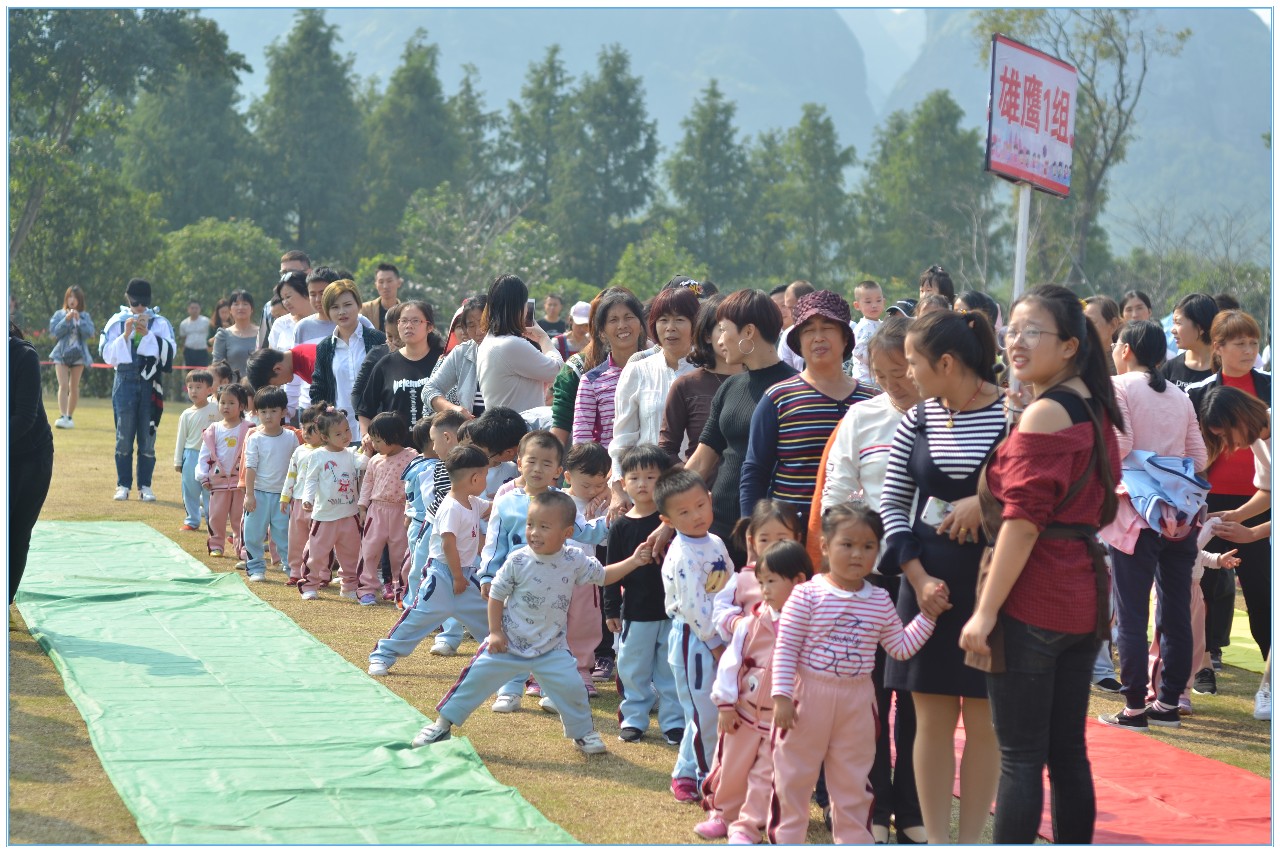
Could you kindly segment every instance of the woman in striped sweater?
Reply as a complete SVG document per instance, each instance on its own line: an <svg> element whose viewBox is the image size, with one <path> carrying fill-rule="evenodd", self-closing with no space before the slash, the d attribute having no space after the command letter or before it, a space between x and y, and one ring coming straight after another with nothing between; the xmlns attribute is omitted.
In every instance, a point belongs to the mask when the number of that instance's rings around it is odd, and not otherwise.
<svg viewBox="0 0 1280 853"><path fill-rule="evenodd" d="M582 370L581 377L577 384L573 407L571 440L566 443L566 451L571 445L589 441L598 442L607 449L613 438L616 388L624 367L629 359L645 342L643 306L635 295L625 288L611 288L602 295L592 311L590 320L591 334L590 341L578 355L572 356L557 381L558 388L567 371L572 371L575 358L579 359Z"/></svg>

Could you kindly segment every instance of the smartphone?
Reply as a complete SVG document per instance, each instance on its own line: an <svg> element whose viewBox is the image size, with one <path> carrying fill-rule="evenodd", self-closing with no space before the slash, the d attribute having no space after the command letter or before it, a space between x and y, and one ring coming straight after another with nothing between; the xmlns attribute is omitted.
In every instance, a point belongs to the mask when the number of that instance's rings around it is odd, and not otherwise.
<svg viewBox="0 0 1280 853"><path fill-rule="evenodd" d="M535 300L531 298L527 300L525 316L525 327L533 327L535 320Z"/></svg>
<svg viewBox="0 0 1280 853"><path fill-rule="evenodd" d="M921 519L925 522L935 527L941 524L947 515L951 512L953 508L952 504L936 497L930 497L926 502L923 510L921 514Z"/></svg>

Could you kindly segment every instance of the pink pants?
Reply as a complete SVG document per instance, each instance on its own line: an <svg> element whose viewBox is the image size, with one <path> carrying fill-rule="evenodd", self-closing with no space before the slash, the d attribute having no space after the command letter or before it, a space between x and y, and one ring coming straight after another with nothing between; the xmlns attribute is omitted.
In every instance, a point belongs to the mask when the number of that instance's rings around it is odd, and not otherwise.
<svg viewBox="0 0 1280 853"><path fill-rule="evenodd" d="M384 546L389 549L389 558L392 569L392 583L396 593L403 593L406 576L403 572L404 560L408 548L407 531L404 524L404 505L374 499L367 510L364 533L361 543L361 554L358 575L363 576L371 570L375 584L379 581L378 568Z"/></svg>
<svg viewBox="0 0 1280 853"><path fill-rule="evenodd" d="M721 817L728 827L728 836L741 833L750 837L754 843L759 841L768 819L773 785L773 760L770 734L739 719L740 726L735 730L720 733L711 770L704 784L704 806Z"/></svg>
<svg viewBox="0 0 1280 853"><path fill-rule="evenodd" d="M1195 674L1200 670L1206 647L1205 630L1205 605L1202 591L1198 580L1193 580L1191 584L1190 608L1192 632L1191 666L1189 680L1183 692L1184 696L1190 691L1194 683ZM1155 701L1162 667L1162 661L1159 644L1161 635L1158 630L1153 633L1153 638L1149 652L1149 675L1148 702Z"/></svg>
<svg viewBox="0 0 1280 853"><path fill-rule="evenodd" d="M225 550L225 531L230 520L235 547L238 549L242 533L244 491L237 488L211 490L208 522L210 535L207 540L208 550Z"/></svg>
<svg viewBox="0 0 1280 853"><path fill-rule="evenodd" d="M360 523L355 515L332 521L312 521L307 543L303 556L303 571L298 587L302 591L318 590L321 584L331 579L331 553L335 552L341 571L341 588L344 593L355 591L359 595L378 592L377 563L373 564L372 583L362 583L357 573L360 550Z"/></svg>
<svg viewBox="0 0 1280 853"><path fill-rule="evenodd" d="M567 640L570 652L575 657L577 669L586 685L592 685L591 675L595 664L595 650L602 640L602 616L601 597L602 587L592 584L576 585L571 596L567 617Z"/></svg>
<svg viewBox="0 0 1280 853"><path fill-rule="evenodd" d="M796 715L793 727L786 731L773 730L773 793L768 831L771 844L804 844L809 821L809 803L820 768L825 764L827 788L830 796L833 836L835 844L872 844L871 815L874 797L869 775L875 757L878 723L873 683L870 677L842 678L800 668L795 694Z"/></svg>
<svg viewBox="0 0 1280 853"><path fill-rule="evenodd" d="M304 509L302 501L295 499L290 504L288 564L291 571L290 577L296 580L301 578L303 570L304 554L308 542L310 528L312 521L311 512Z"/></svg>

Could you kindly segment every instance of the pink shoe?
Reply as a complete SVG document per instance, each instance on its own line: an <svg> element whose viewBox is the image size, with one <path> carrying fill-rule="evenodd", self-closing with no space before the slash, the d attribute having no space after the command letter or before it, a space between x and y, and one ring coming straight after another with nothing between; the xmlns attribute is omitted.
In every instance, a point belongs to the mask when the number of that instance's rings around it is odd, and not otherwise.
<svg viewBox="0 0 1280 853"><path fill-rule="evenodd" d="M752 840L747 834L740 832L734 832L728 839L727 844L732 845L751 845L758 842Z"/></svg>
<svg viewBox="0 0 1280 853"><path fill-rule="evenodd" d="M723 838L727 835L727 827L722 818L718 815L714 815L695 826L694 831L698 836L708 840Z"/></svg>
<svg viewBox="0 0 1280 853"><path fill-rule="evenodd" d="M676 800L682 803L697 803L701 798L697 783L695 779L684 777L677 777L672 780L671 785L671 790Z"/></svg>

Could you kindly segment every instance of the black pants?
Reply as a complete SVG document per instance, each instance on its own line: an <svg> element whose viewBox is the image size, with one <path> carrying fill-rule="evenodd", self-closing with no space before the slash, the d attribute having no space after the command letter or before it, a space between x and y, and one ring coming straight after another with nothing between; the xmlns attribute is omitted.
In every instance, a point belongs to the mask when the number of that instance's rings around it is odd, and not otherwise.
<svg viewBox="0 0 1280 853"><path fill-rule="evenodd" d="M9 603L12 604L25 569L32 532L48 493L52 477L54 448L51 442L45 451L33 454L22 452L10 453L9 562Z"/></svg>
<svg viewBox="0 0 1280 853"><path fill-rule="evenodd" d="M604 615L603 608L601 608L601 640L595 651L595 656L612 661L616 660L616 653L614 649L614 643L615 635L608 629ZM607 549L603 546L597 546L596 557L602 565L606 564Z"/></svg>
<svg viewBox="0 0 1280 853"><path fill-rule="evenodd" d="M888 827L891 819L899 829L922 826L923 822L914 773L913 753L916 730L916 717L911 693L884 688L884 677L886 655L882 647L877 646L874 669L872 675L879 719L879 734L870 779L874 792L872 824ZM900 578L871 575L867 580L889 591L895 603ZM897 704L892 723L892 735L897 757L896 764L892 761L890 743L891 734L890 723L892 699L896 693Z"/></svg>
<svg viewBox="0 0 1280 853"><path fill-rule="evenodd" d="M209 366L210 353L207 349L201 348L196 349L184 347L183 354L184 364L190 367L205 367Z"/></svg>
<svg viewBox="0 0 1280 853"><path fill-rule="evenodd" d="M1269 538L1246 544L1231 543L1215 537L1206 546L1205 551L1220 553L1236 548L1241 562L1234 573L1239 579L1248 612L1250 632L1264 659L1269 655L1271 635L1271 547ZM1227 575L1223 571L1207 570L1201 582L1206 602L1206 645L1211 650L1219 650L1228 643L1235 598L1234 583L1229 581L1229 592L1220 588L1224 581L1214 578L1209 589L1204 586L1211 575ZM1207 501L1209 512L1235 509L1246 501L1248 497L1210 494ZM1251 527L1270 521L1272 515L1268 511L1246 522ZM1210 591L1219 597L1211 602ZM1219 642L1224 632L1227 642Z"/></svg>

